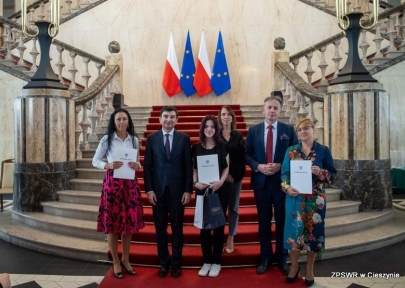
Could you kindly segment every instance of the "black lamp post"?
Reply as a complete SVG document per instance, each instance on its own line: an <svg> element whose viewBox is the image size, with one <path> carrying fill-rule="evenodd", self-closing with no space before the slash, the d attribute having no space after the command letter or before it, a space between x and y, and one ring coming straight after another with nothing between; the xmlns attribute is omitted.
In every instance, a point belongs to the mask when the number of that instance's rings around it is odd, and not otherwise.
<svg viewBox="0 0 405 288"><path fill-rule="evenodd" d="M340 71L337 78L330 80L328 84L332 85L348 83L365 82L379 82L371 76L369 72L364 66L359 56L358 47L359 37L362 29L370 29L376 25L378 20L378 12L379 2L378 0L374 0L373 5L374 16L372 26L363 26L361 20L364 14L360 12L353 12L346 15L347 0L336 0L336 16L338 20L339 27L345 31L348 42L349 49L348 52L348 57L345 66Z"/></svg>
<svg viewBox="0 0 405 288"><path fill-rule="evenodd" d="M38 29L38 31L34 34L30 34L30 33L26 26L26 16L25 12L27 9L27 0L21 0L22 14L21 12L22 22L22 30L25 36L32 38L37 37L40 46L41 54L40 62L37 70L29 83L22 88L26 89L45 88L52 89L67 90L69 87L61 83L59 78L54 72L51 66L49 53L53 37L55 37L59 29L60 5L60 0L51 0L51 22L47 21L40 21L34 22Z"/></svg>

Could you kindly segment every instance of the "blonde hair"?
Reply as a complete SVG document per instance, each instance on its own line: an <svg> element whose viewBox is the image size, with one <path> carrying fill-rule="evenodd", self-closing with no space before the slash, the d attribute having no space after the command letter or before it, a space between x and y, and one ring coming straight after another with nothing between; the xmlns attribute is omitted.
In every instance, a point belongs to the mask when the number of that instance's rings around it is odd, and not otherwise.
<svg viewBox="0 0 405 288"><path fill-rule="evenodd" d="M296 131L300 126L312 126L310 127L314 128L314 124L312 120L308 118L301 118L303 119L299 119L296 123L294 128L295 128Z"/></svg>

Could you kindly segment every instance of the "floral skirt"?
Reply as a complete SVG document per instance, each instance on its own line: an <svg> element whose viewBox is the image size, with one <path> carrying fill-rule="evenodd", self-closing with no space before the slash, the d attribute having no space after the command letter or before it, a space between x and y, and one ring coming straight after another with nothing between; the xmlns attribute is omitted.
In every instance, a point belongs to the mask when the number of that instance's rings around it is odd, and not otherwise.
<svg viewBox="0 0 405 288"><path fill-rule="evenodd" d="M144 226L143 208L139 185L137 179L133 180L121 179L113 178L113 170L110 169L105 172L103 183L97 222L97 231L106 233L107 234L113 233L118 234L133 234L139 232Z"/></svg>
<svg viewBox="0 0 405 288"><path fill-rule="evenodd" d="M300 195L293 197L288 195L286 196L285 211L284 244L284 248L290 250L305 250L320 253L324 252L325 248L325 217L326 207L325 194L317 191L314 195L308 196Z"/></svg>

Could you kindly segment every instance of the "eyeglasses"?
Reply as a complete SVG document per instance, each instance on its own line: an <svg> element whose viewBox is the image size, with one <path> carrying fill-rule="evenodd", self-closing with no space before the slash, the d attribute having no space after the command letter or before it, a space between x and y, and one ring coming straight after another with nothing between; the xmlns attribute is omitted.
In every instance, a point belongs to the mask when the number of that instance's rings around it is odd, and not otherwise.
<svg viewBox="0 0 405 288"><path fill-rule="evenodd" d="M313 127L311 126L306 126L302 128L299 128L296 130L298 133L302 131L307 131Z"/></svg>

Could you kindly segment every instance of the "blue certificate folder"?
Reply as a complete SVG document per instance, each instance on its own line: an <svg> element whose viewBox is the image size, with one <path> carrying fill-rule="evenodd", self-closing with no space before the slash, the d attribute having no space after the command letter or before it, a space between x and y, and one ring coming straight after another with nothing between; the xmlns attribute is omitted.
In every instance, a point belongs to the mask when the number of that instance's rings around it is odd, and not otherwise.
<svg viewBox="0 0 405 288"><path fill-rule="evenodd" d="M290 186L296 189L302 194L312 194L312 173L311 171L312 161L308 160L290 160Z"/></svg>

